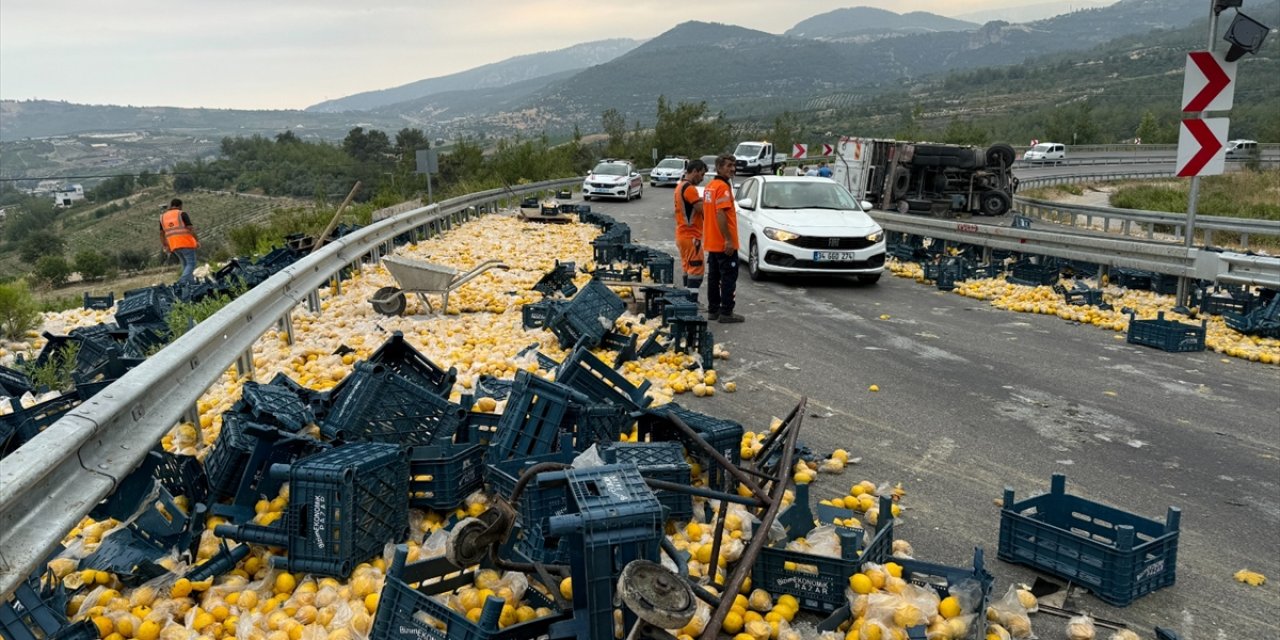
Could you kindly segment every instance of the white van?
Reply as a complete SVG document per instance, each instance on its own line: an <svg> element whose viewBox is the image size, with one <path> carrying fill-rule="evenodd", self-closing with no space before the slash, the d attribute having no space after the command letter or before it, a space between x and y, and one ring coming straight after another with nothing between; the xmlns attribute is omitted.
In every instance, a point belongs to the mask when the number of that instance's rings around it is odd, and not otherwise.
<svg viewBox="0 0 1280 640"><path fill-rule="evenodd" d="M1052 162L1056 164L1065 159L1065 145L1057 143L1040 143L1026 151L1023 157L1024 161L1035 163L1043 163Z"/></svg>
<svg viewBox="0 0 1280 640"><path fill-rule="evenodd" d="M1248 159L1257 153L1258 145L1257 141L1240 139L1227 142L1226 158L1231 159Z"/></svg>

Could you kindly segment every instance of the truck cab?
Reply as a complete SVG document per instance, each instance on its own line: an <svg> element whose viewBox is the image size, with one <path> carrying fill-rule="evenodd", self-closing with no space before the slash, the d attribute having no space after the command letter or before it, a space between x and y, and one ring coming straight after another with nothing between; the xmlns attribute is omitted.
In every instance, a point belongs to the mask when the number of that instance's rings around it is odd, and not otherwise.
<svg viewBox="0 0 1280 640"><path fill-rule="evenodd" d="M746 141L738 144L733 154L735 158L737 175L758 175L766 173L770 174L774 173L778 162L772 143L765 141Z"/></svg>

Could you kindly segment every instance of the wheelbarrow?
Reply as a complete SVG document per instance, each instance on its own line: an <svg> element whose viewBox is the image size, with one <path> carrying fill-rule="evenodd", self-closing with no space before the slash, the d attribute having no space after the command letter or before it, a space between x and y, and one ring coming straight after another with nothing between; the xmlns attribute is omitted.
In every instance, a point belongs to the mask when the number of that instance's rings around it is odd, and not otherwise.
<svg viewBox="0 0 1280 640"><path fill-rule="evenodd" d="M466 272L460 272L454 268L392 255L382 258L382 263L400 286L381 287L369 300L375 311L381 314L390 316L401 315L407 307L406 293L416 294L429 311L435 311L425 294L437 294L442 296L442 311L447 312L449 293L491 269L508 269L509 267L497 260L488 260Z"/></svg>

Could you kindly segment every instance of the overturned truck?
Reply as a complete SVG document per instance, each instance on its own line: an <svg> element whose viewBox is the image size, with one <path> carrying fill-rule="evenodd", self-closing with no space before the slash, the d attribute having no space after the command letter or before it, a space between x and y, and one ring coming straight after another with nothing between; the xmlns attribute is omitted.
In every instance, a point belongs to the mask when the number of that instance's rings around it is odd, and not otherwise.
<svg viewBox="0 0 1280 640"><path fill-rule="evenodd" d="M880 209L942 216L963 213L993 216L1003 215L1011 209L1013 196L1017 187L1017 179L1011 174L1016 152L1008 144L996 144L986 148L932 143L913 143L890 140L841 137L834 164L835 179L848 188L850 192Z"/></svg>

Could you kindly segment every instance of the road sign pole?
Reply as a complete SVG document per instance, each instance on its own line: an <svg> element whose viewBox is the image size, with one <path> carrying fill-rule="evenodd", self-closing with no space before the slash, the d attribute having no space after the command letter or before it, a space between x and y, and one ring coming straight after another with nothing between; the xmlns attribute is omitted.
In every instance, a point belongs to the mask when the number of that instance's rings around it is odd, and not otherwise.
<svg viewBox="0 0 1280 640"><path fill-rule="evenodd" d="M1195 223L1200 187L1200 176L1191 177L1188 200L1187 221L1184 229L1185 245L1189 249L1194 245ZM1209 0L1209 30L1206 50L1212 52L1216 43L1218 27L1218 15L1215 10L1216 0ZM1176 296L1176 301L1178 305L1190 308L1190 293L1189 278L1181 277L1178 281ZM1204 112L1199 112L1195 117L1201 120L1204 116Z"/></svg>

